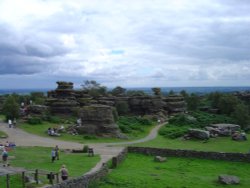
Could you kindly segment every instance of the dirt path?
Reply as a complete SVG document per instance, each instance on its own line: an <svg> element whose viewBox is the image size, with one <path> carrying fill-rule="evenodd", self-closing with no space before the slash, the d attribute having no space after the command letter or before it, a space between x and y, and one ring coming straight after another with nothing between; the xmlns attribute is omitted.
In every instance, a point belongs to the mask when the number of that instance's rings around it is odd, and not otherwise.
<svg viewBox="0 0 250 188"><path fill-rule="evenodd" d="M8 134L8 138L6 139L0 139L0 141L3 145L8 139L8 141L13 142L18 146L34 146L55 147L55 145L57 145L62 149L81 149L83 148L83 144L67 141L55 140L57 139L43 137L31 134L17 128L8 128L8 126L6 123L0 122L0 130ZM124 149L124 147L120 145L126 144L126 145L144 142L154 139L157 135L158 130L166 123L162 123L153 128L149 134L149 135L144 138L134 141L125 142L113 143L102 143L88 144L88 146L93 148L95 153L100 155L101 159L96 165L95 167L91 169L88 173L95 171L101 167L101 165L109 160L114 156L115 156Z"/></svg>

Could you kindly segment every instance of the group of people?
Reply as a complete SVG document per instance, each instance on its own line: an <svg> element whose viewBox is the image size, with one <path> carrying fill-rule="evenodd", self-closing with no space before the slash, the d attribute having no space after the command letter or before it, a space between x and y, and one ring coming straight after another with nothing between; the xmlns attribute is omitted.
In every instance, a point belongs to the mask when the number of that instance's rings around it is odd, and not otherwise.
<svg viewBox="0 0 250 188"><path fill-rule="evenodd" d="M54 136L60 136L60 134L59 134L57 129L55 128L48 128L47 133L49 134L47 135Z"/></svg>
<svg viewBox="0 0 250 188"><path fill-rule="evenodd" d="M51 154L51 161L53 164L55 160L59 160L59 148L57 144L55 147L55 148L52 149ZM61 175L61 178L63 181L68 179L68 171L65 165L62 165L61 169L59 171Z"/></svg>

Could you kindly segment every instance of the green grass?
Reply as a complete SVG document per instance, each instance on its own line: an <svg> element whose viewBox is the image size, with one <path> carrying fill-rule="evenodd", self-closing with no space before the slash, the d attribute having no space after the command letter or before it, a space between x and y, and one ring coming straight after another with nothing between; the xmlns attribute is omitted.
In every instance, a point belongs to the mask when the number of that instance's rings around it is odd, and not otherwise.
<svg viewBox="0 0 250 188"><path fill-rule="evenodd" d="M0 115L0 121L4 121L5 119L5 115L1 114Z"/></svg>
<svg viewBox="0 0 250 188"><path fill-rule="evenodd" d="M8 137L8 136L5 132L1 131L0 132L0 138Z"/></svg>
<svg viewBox="0 0 250 188"><path fill-rule="evenodd" d="M137 154L128 154L127 159L119 166L115 169L105 178L98 184L96 183L91 187L96 188L164 188L208 188L225 187L230 188L234 187L241 188L248 188L250 184L249 173L250 165L249 163L233 162L211 160L193 159L169 157L167 162L163 163L153 162L153 156L148 156ZM224 186L217 183L218 175L225 174L238 176L240 179L240 184L236 186L234 185L230 185Z"/></svg>
<svg viewBox="0 0 250 188"><path fill-rule="evenodd" d="M43 124L33 125L26 123L20 124L22 125L18 127L29 133L45 137L47 137L59 140L72 141L82 143L90 143L109 142L116 142L121 141L120 139L110 138L105 138L89 137L87 137L91 139L85 139L83 135L73 135L66 133L59 133L62 135L57 137L55 136L50 136L47 134L47 130L50 126L51 128L55 127L58 127L58 124L56 124L46 122L41 123Z"/></svg>
<svg viewBox="0 0 250 188"><path fill-rule="evenodd" d="M207 151L228 152L237 152L248 153L250 149L250 134L247 135L248 139L247 141L234 141L229 137L224 137L210 138L207 143L200 140L183 140L180 138L174 139L166 138L162 136L158 135L155 139L148 142L136 144L133 146L143 146L160 148L181 149L186 149L203 151Z"/></svg>
<svg viewBox="0 0 250 188"><path fill-rule="evenodd" d="M88 157L86 153L67 153L63 151L60 152L60 160L56 160L53 164L51 161L50 152L51 154L51 148L39 147L17 147L9 152L10 159L9 162L12 166L18 167L22 167L29 170L33 170L37 169L55 172L58 172L63 163L66 165L69 172L69 177L76 177L80 176L90 170L100 160L99 156ZM20 184L20 177L18 178L14 176L13 184ZM5 181L5 177L0 177L0 185Z"/></svg>
<svg viewBox="0 0 250 188"><path fill-rule="evenodd" d="M20 128L29 133L45 137L48 137L53 138L59 140L72 141L82 143L103 143L120 142L127 141L127 140L114 138L105 138L97 137L86 135L71 135L67 133L59 133L62 135L58 137L52 137L47 134L47 130L50 126L51 128L55 127L59 127L59 125L57 124L46 122L42 122L42 124L34 125L33 125L26 123L21 123L19 127ZM143 127L143 131L133 131L132 133L128 134L127 135L129 139L128 140L132 140L139 139L145 137L150 131L154 126L155 125L151 125L149 126L145 126ZM66 124L65 127L67 126Z"/></svg>

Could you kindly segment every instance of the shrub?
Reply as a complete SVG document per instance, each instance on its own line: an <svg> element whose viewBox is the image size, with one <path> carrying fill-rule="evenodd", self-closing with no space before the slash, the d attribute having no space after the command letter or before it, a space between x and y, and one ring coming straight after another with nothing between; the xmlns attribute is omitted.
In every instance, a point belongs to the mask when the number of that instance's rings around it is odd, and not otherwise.
<svg viewBox="0 0 250 188"><path fill-rule="evenodd" d="M96 139L96 136L92 135L84 135L83 138L86 139L91 140L92 139Z"/></svg>
<svg viewBox="0 0 250 188"><path fill-rule="evenodd" d="M88 145L84 145L83 148L83 152L86 153L88 152L89 146Z"/></svg>
<svg viewBox="0 0 250 188"><path fill-rule="evenodd" d="M47 120L51 123L62 123L61 117L60 119L58 116L48 116L48 119Z"/></svg>
<svg viewBox="0 0 250 188"><path fill-rule="evenodd" d="M167 138L169 138L174 139L182 136L187 133L188 129L188 127L180 127L172 126L168 124L167 126L163 127L159 130L159 134Z"/></svg>
<svg viewBox="0 0 250 188"><path fill-rule="evenodd" d="M131 117L127 117L123 116L118 119L117 123L119 127L123 133L132 133L134 131L140 132L144 132L144 128L145 126L149 126L153 124L153 122L148 119L139 117L134 117L136 116Z"/></svg>
<svg viewBox="0 0 250 188"><path fill-rule="evenodd" d="M34 125L43 123L42 122L42 120L38 117L32 117L28 119L28 123Z"/></svg>

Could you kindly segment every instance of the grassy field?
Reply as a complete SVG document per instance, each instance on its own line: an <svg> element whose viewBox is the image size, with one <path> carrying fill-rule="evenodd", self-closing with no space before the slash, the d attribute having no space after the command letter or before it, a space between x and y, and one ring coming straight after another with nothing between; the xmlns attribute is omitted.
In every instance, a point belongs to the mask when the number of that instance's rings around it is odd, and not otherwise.
<svg viewBox="0 0 250 188"><path fill-rule="evenodd" d="M53 164L51 161L50 152L51 154L51 148L39 147L17 147L9 152L10 159L9 162L12 166L17 167L21 167L30 170L38 169L47 171L58 172L62 165L62 163L66 165L69 171L70 178L80 176L88 171L95 166L98 161L100 160L99 156L89 157L85 154L81 153L79 154L71 153L63 152L65 151L60 152L60 160L56 160ZM12 184L13 188L18 188L20 183L20 177L14 175L11 179ZM0 177L0 185L5 185L5 177ZM44 183L48 183L47 179Z"/></svg>
<svg viewBox="0 0 250 188"><path fill-rule="evenodd" d="M57 137L53 137L55 139L69 141L73 141L81 143L104 143L117 142L128 141L123 139L109 138L101 138L87 135L71 135L67 133L62 133L61 136ZM58 127L58 124L57 124L46 122L41 123L43 124L33 125L26 123L22 123L17 126L27 132L41 136L45 137L49 137L52 138L47 134L47 130L50 126L51 128L56 127ZM134 132L130 134L127 135L129 139L129 140L133 140L142 138L146 136L154 126L153 125L151 126L145 126L141 132Z"/></svg>
<svg viewBox="0 0 250 188"><path fill-rule="evenodd" d="M5 132L1 131L0 132L0 138L7 137L8 136Z"/></svg>
<svg viewBox="0 0 250 188"><path fill-rule="evenodd" d="M212 138L210 139L206 142L199 140L184 140L180 138L174 139L166 138L162 136L158 135L157 138L151 141L143 143L136 144L133 146L143 146L160 148L181 149L188 149L204 151L208 151L229 152L237 152L248 153L250 150L250 136L249 134L247 135L248 139L247 141L234 141L229 137L224 137Z"/></svg>
<svg viewBox="0 0 250 188"><path fill-rule="evenodd" d="M105 178L101 182L93 184L91 188L162 188L208 188L225 187L230 188L234 187L241 188L248 188L250 184L249 171L250 167L249 163L232 162L208 160L196 159L179 158L169 157L167 162L163 163L154 162L153 156L148 156L137 154L128 154L128 156L124 162L116 169L112 170L112 172ZM240 179L240 184L236 186L226 185L228 186L220 185L217 181L219 174L228 174L238 176Z"/></svg>

